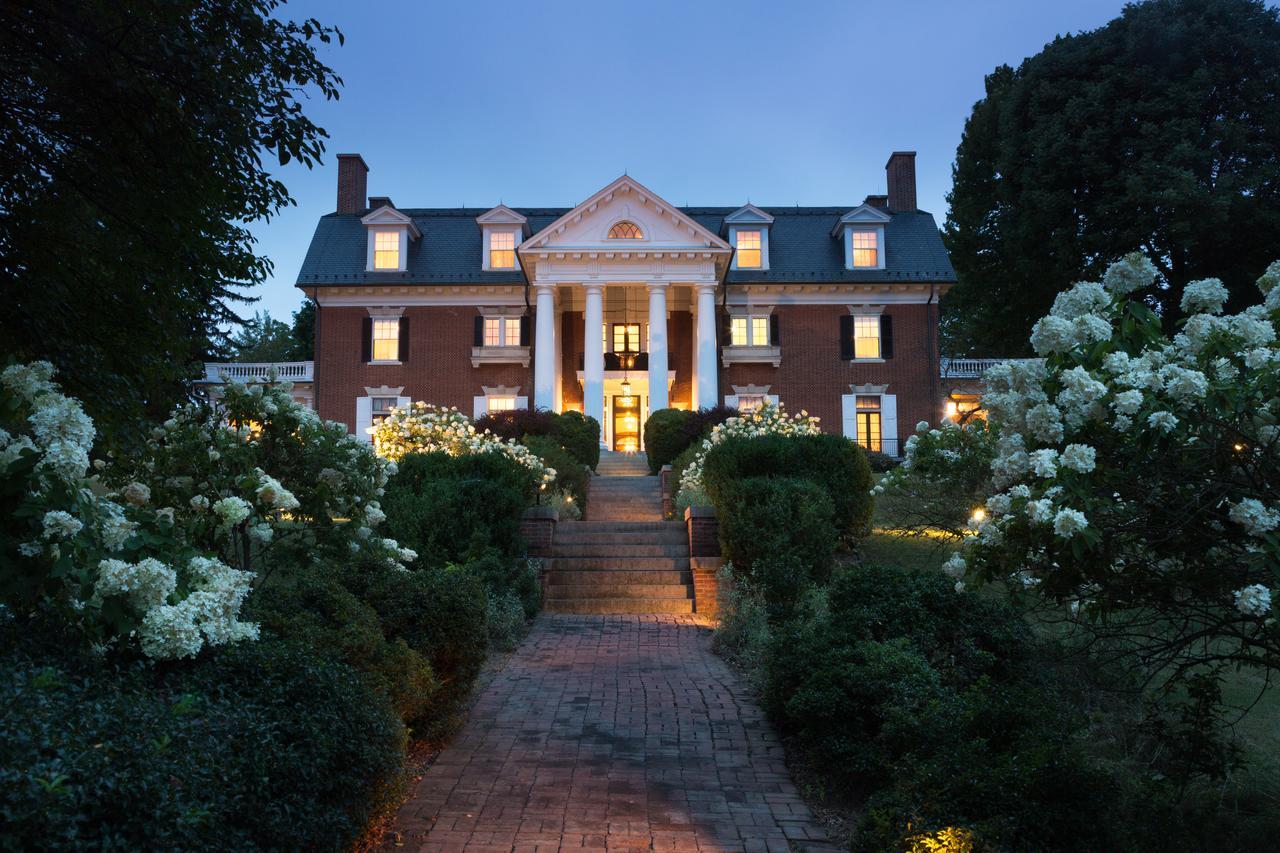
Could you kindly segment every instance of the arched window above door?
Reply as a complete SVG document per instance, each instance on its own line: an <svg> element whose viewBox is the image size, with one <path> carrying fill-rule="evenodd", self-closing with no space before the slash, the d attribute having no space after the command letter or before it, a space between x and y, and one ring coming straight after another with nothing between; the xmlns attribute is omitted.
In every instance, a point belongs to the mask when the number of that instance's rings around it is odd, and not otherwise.
<svg viewBox="0 0 1280 853"><path fill-rule="evenodd" d="M609 228L608 239L643 239L643 234L640 228L633 222L624 220L616 223Z"/></svg>

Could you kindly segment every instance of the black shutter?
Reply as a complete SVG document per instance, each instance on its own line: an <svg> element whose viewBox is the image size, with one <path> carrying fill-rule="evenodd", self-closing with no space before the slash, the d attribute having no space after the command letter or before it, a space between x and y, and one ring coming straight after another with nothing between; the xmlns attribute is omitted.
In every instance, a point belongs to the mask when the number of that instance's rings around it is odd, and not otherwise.
<svg viewBox="0 0 1280 853"><path fill-rule="evenodd" d="M854 319L852 314L842 314L840 317L840 344L841 360L850 361L854 359Z"/></svg>
<svg viewBox="0 0 1280 853"><path fill-rule="evenodd" d="M771 313L769 319L769 324L770 346L780 346L779 318L777 313Z"/></svg>
<svg viewBox="0 0 1280 853"><path fill-rule="evenodd" d="M530 347L530 318L526 315L519 318L519 345L523 347Z"/></svg>
<svg viewBox="0 0 1280 853"><path fill-rule="evenodd" d="M477 315L474 319L473 345L479 347L484 345L484 324L485 318L481 315Z"/></svg>
<svg viewBox="0 0 1280 853"><path fill-rule="evenodd" d="M889 359L893 357L893 334L892 319L891 315L886 314L882 314L880 321L881 347L881 358L885 359Z"/></svg>
<svg viewBox="0 0 1280 853"><path fill-rule="evenodd" d="M409 341L410 337L409 330L409 318L402 316L399 321L399 335L398 360L403 363L407 363L409 356Z"/></svg>
<svg viewBox="0 0 1280 853"><path fill-rule="evenodd" d="M718 323L720 339L718 343L721 347L726 347L732 345L731 326L731 317L727 312L721 315Z"/></svg>
<svg viewBox="0 0 1280 853"><path fill-rule="evenodd" d="M362 320L362 361L368 364L372 359L372 337L373 325L371 317L366 316Z"/></svg>

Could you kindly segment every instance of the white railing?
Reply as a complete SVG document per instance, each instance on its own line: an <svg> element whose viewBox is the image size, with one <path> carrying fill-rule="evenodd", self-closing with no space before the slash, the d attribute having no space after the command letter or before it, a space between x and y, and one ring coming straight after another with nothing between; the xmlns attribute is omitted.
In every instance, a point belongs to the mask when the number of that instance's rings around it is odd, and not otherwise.
<svg viewBox="0 0 1280 853"><path fill-rule="evenodd" d="M204 383L221 383L231 380L243 382L254 381L267 381L274 374L277 381L302 382L313 382L314 361L296 362L232 363L205 363Z"/></svg>
<svg viewBox="0 0 1280 853"><path fill-rule="evenodd" d="M1000 358L948 358L944 357L939 360L940 378L960 378L979 379L989 369L997 364L1011 360Z"/></svg>

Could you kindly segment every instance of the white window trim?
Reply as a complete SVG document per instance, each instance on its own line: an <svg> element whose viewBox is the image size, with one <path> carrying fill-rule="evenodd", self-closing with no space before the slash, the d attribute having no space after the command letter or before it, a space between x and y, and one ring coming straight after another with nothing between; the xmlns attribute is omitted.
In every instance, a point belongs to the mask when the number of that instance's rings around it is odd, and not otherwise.
<svg viewBox="0 0 1280 853"><path fill-rule="evenodd" d="M878 327L877 335L880 345L881 356L870 358L860 358L856 356L856 343L857 335L856 326L858 317L876 317L877 323L884 312L884 305L860 305L858 306L848 306L850 312L854 318L854 340L853 344L855 356L850 363L872 364L883 363L887 360L883 356L883 337L881 331Z"/></svg>
<svg viewBox="0 0 1280 853"><path fill-rule="evenodd" d="M387 273L402 272L406 271L409 234L407 226L373 226L368 228L366 272ZM376 235L379 233L397 233L399 237L398 258L398 267L394 269L375 269Z"/></svg>
<svg viewBox="0 0 1280 853"><path fill-rule="evenodd" d="M356 398L355 437L367 443L372 443L372 437L369 431L372 426L372 402L374 397L397 397L397 408L406 408L411 405L411 397L403 395L404 386L393 387L385 386L378 387L364 387L365 396Z"/></svg>
<svg viewBox="0 0 1280 853"><path fill-rule="evenodd" d="M519 259L517 251L521 243L522 232L517 228L509 227L484 227L484 239L482 245L482 271L515 272L520 269ZM492 267L492 243L494 234L511 234L513 241L513 265L509 267Z"/></svg>
<svg viewBox="0 0 1280 853"><path fill-rule="evenodd" d="M883 224L847 224L844 229L844 246L845 268L850 271L885 270L885 230ZM877 235L877 264L873 266L854 266L853 243L852 235L855 231L864 233L873 232Z"/></svg>
<svg viewBox="0 0 1280 853"><path fill-rule="evenodd" d="M889 385L864 385L862 386L849 386L852 393L841 396L842 410L842 432L844 436L856 442L857 438L856 423L856 401L858 396L878 396L880 400L881 428L881 452L894 456L901 456L902 446L898 439L896 395L885 393Z"/></svg>
<svg viewBox="0 0 1280 853"><path fill-rule="evenodd" d="M473 396L473 419L477 419L489 413L489 399L494 397L503 398L514 398L515 404L514 409L529 409L528 396L520 396L520 386L495 386L491 387L482 386L483 395Z"/></svg>
<svg viewBox="0 0 1280 853"><path fill-rule="evenodd" d="M732 269L748 272L763 272L769 270L769 228L767 224L745 223L739 225L729 225L729 244L735 248L733 259ZM737 252L737 233L741 231L759 231L761 236L761 265L757 267L739 267Z"/></svg>
<svg viewBox="0 0 1280 853"><path fill-rule="evenodd" d="M369 316L374 320L370 327L370 339L369 343L371 359L368 364L379 366L388 366L401 365L403 361L399 358L400 352L399 327L398 320L403 316L404 308L381 307L377 308L367 308ZM397 359L373 359L375 326L378 320L397 320Z"/></svg>

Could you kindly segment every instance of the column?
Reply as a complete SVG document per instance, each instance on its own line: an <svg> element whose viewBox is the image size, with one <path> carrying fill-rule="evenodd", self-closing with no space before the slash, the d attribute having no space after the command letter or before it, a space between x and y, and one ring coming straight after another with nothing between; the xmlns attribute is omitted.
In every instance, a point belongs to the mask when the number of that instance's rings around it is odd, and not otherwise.
<svg viewBox="0 0 1280 853"><path fill-rule="evenodd" d="M668 388L667 302L667 283L652 283L648 286L649 294L649 409L650 413L669 407Z"/></svg>
<svg viewBox="0 0 1280 853"><path fill-rule="evenodd" d="M554 406L555 364L555 285L546 283L534 283L536 318L534 362L534 387L533 404L534 408L551 410Z"/></svg>
<svg viewBox="0 0 1280 853"><path fill-rule="evenodd" d="M585 284L584 337L584 372L583 387L584 401L583 410L584 414L595 419L601 426L601 442L605 436L603 371L604 373L602 332L603 324L603 286L599 284Z"/></svg>
<svg viewBox="0 0 1280 853"><path fill-rule="evenodd" d="M696 284L697 312L697 349L695 355L697 366L697 398L699 407L713 407L719 404L717 374L716 347L715 284Z"/></svg>

